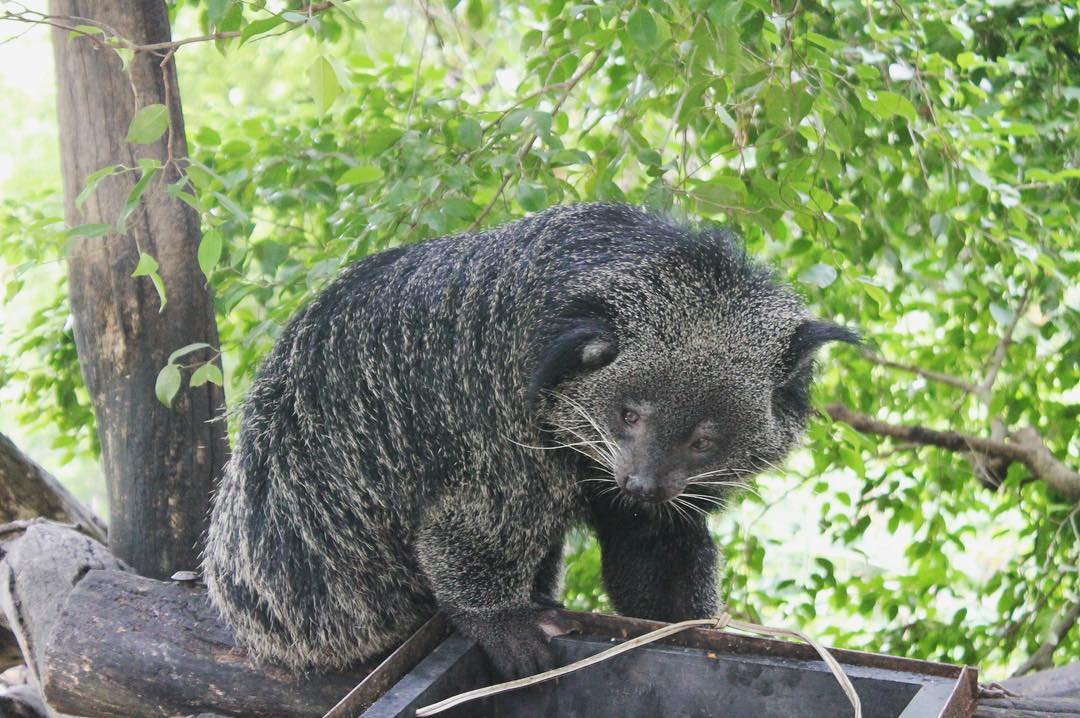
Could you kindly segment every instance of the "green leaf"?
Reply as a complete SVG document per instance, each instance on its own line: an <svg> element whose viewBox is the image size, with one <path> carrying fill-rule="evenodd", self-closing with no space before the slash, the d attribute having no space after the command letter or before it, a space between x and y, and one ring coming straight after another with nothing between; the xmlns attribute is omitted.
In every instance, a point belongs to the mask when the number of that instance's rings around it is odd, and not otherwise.
<svg viewBox="0 0 1080 718"><path fill-rule="evenodd" d="M581 150L562 149L557 151L552 154L549 160L550 167L557 167L573 165L588 165L593 162L589 154Z"/></svg>
<svg viewBox="0 0 1080 718"><path fill-rule="evenodd" d="M194 387L200 386L204 384L208 381L219 386L223 384L223 378L221 370L215 363L205 363L196 369L192 374L189 381L189 386Z"/></svg>
<svg viewBox="0 0 1080 718"><path fill-rule="evenodd" d="M401 138L403 134L402 130L392 127L381 127L363 137L363 150L365 154L375 156L379 155L392 146Z"/></svg>
<svg viewBox="0 0 1080 718"><path fill-rule="evenodd" d="M173 364L177 362L182 357L195 351L208 348L212 346L204 342L196 342L184 346L171 353L168 359L168 363Z"/></svg>
<svg viewBox="0 0 1080 718"><path fill-rule="evenodd" d="M310 92L315 102L317 111L322 115L328 111L341 91L341 87L332 64L324 57L319 56L311 65L308 70L308 82Z"/></svg>
<svg viewBox="0 0 1080 718"><path fill-rule="evenodd" d="M991 302L989 306L990 312L997 323L1002 326L1007 326L1011 324L1015 316L1015 312L1006 306L996 302Z"/></svg>
<svg viewBox="0 0 1080 718"><path fill-rule="evenodd" d="M221 142L221 136L217 131L209 127L201 127L195 135L195 140L198 144L206 146L218 146Z"/></svg>
<svg viewBox="0 0 1080 718"><path fill-rule="evenodd" d="M639 7L630 14L626 28L630 39L639 47L646 50L654 48L658 42L659 35L656 23L651 13L647 8Z"/></svg>
<svg viewBox="0 0 1080 718"><path fill-rule="evenodd" d="M169 363L159 371L155 383L155 395L162 404L171 407L174 398L179 390L182 378L179 367L175 364Z"/></svg>
<svg viewBox="0 0 1080 718"><path fill-rule="evenodd" d="M112 226L105 224L83 224L68 230L67 235L71 237L87 237L87 238L104 236L112 230Z"/></svg>
<svg viewBox="0 0 1080 718"><path fill-rule="evenodd" d="M865 95L860 96L863 106L874 115L882 119L889 119L894 116L902 116L910 122L914 122L916 115L915 107L906 97L890 91L881 91L874 93L868 91Z"/></svg>
<svg viewBox="0 0 1080 718"><path fill-rule="evenodd" d="M479 147L482 140L482 129L479 123L474 119L466 117L461 120L456 133L458 142L464 147L471 150Z"/></svg>
<svg viewBox="0 0 1080 718"><path fill-rule="evenodd" d="M523 209L529 212L534 212L543 209L546 203L547 197L546 190L543 185L526 181L521 181L518 186L517 191L517 200Z"/></svg>
<svg viewBox="0 0 1080 718"><path fill-rule="evenodd" d="M273 16L273 17L256 20L249 23L241 30L240 41L239 45L242 45L255 36L262 34L286 22L285 18L280 16Z"/></svg>
<svg viewBox="0 0 1080 718"><path fill-rule="evenodd" d="M701 209L707 212L714 211L718 208L740 205L746 202L749 196L745 184L739 177L728 175L718 175L708 180L694 182L691 193L701 204Z"/></svg>
<svg viewBox="0 0 1080 718"><path fill-rule="evenodd" d="M466 9L466 15L468 22L472 29L477 30L483 27L485 16L485 9L482 0L469 0Z"/></svg>
<svg viewBox="0 0 1080 718"><path fill-rule="evenodd" d="M225 15L230 4L230 0L208 0L207 13L207 20L211 26L215 26L220 22Z"/></svg>
<svg viewBox="0 0 1080 718"><path fill-rule="evenodd" d="M159 313L163 311L167 302L165 286L163 280L157 272L153 272L149 276L159 297L160 304L159 307Z"/></svg>
<svg viewBox="0 0 1080 718"><path fill-rule="evenodd" d="M376 181L384 176L383 170L376 165L361 165L352 168L343 173L338 179L337 185L364 184Z"/></svg>
<svg viewBox="0 0 1080 718"><path fill-rule="evenodd" d="M810 32L805 35L807 40L830 52L842 51L845 47L845 43L835 40L814 32Z"/></svg>
<svg viewBox="0 0 1080 718"><path fill-rule="evenodd" d="M214 192L213 195L223 207L224 207L239 220L244 221L248 221L248 215L246 211L229 196L220 192Z"/></svg>
<svg viewBox="0 0 1080 718"><path fill-rule="evenodd" d="M837 278L837 271L834 267L824 264L815 264L802 272L799 276L799 280L805 283L812 284L821 288L829 287Z"/></svg>
<svg viewBox="0 0 1080 718"><path fill-rule="evenodd" d="M158 270L159 266L158 262L151 255L140 252L139 260L135 269L131 277L148 276Z"/></svg>
<svg viewBox="0 0 1080 718"><path fill-rule="evenodd" d="M973 52L961 52L956 59L957 65L962 69L966 70L983 64L981 58Z"/></svg>
<svg viewBox="0 0 1080 718"><path fill-rule="evenodd" d="M199 245L197 253L197 258L199 266L204 275L209 279L212 272L217 265L222 253L223 243L222 235L217 230L209 230L204 233Z"/></svg>
<svg viewBox="0 0 1080 718"><path fill-rule="evenodd" d="M128 70L131 61L134 57L134 50L126 47L113 46L113 50L121 60L122 68L125 72Z"/></svg>
<svg viewBox="0 0 1080 718"><path fill-rule="evenodd" d="M130 193L119 215L116 225L118 234L125 234L127 221L138 206L142 197L153 178L155 177L159 170L157 167L144 170L143 174Z"/></svg>
<svg viewBox="0 0 1080 718"><path fill-rule="evenodd" d="M168 109L162 104L151 104L139 110L132 120L125 140L132 144L148 144L157 140L167 131L169 124L169 116Z"/></svg>
<svg viewBox="0 0 1080 718"><path fill-rule="evenodd" d="M105 31L101 28L97 26L84 24L75 25L69 32L69 38L73 38L88 35L105 35Z"/></svg>
<svg viewBox="0 0 1080 718"><path fill-rule="evenodd" d="M77 208L81 208L89 197L96 189L99 184L106 178L124 171L124 168L120 165L110 165L94 172L86 178L83 190L77 196L75 202Z"/></svg>

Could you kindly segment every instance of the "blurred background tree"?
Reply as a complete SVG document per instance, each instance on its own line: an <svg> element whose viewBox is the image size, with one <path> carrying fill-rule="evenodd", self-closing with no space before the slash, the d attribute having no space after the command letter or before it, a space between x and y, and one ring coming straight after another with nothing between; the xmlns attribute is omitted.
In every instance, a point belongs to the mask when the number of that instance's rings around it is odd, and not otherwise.
<svg viewBox="0 0 1080 718"><path fill-rule="evenodd" d="M627 201L739 228L750 251L768 260L806 296L819 314L863 328L867 350L838 349L823 363L807 448L760 481L713 524L727 560L724 582L731 610L767 623L804 626L836 645L981 665L993 675L1080 660L1080 561L1080 441L1076 435L1080 364L1080 219L1080 46L1076 3L983 0L944 2L758 0L606 3L526 2L259 2L175 0L173 37L199 39L175 49L191 156L170 192L198 209L204 231L197 259L215 297L228 404L234 407L287 319L347 264L386 247L493 224L564 201ZM0 89L8 99L0 165L0 395L5 405L0 430L18 436L39 460L57 470L80 496L101 506L105 489L95 478L99 445L73 342L62 260L71 237L103 233L99 241L125 241L109 228L64 226L47 42L34 7L0 1L7 36L31 32L4 46ZM569 607L605 609L596 544L583 532L570 541L566 596ZM180 386L163 386L163 400L209 379L184 369ZM113 173L145 173L146 167L117 167L86 179L88 192Z"/></svg>

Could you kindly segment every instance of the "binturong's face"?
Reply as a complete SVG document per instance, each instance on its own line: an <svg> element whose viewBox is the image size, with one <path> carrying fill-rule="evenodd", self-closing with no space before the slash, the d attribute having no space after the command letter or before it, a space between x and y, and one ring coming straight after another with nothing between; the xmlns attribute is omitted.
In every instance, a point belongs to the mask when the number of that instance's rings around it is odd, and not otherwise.
<svg viewBox="0 0 1080 718"><path fill-rule="evenodd" d="M801 438L809 410L808 398L815 351L828 340L857 341L855 334L834 324L809 319L800 311L769 317L769 322L755 321L735 324L715 322L620 337L614 332L581 340L576 347L582 362L581 370L551 391L547 420L561 444L588 456L595 471L588 472L589 490L621 495L629 501L708 510L723 503L724 495L746 484L753 475L778 465Z"/></svg>

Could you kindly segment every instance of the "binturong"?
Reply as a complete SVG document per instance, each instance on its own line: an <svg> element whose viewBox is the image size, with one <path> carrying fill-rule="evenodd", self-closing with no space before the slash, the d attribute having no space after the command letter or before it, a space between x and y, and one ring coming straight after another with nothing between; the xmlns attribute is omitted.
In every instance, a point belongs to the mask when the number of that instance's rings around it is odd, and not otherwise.
<svg viewBox="0 0 1080 718"><path fill-rule="evenodd" d="M550 636L565 629L551 608L558 605L564 536L575 525L588 524L600 538L604 586L615 608L625 615L669 621L706 617L718 611L717 550L706 526L707 515L760 471L778 464L800 439L807 421L814 354L827 341L858 341L851 330L813 318L795 293L744 254L729 231L693 228L634 207L612 203L558 207L483 233L442 238L385 251L348 267L319 297L294 317L265 361L243 405L240 433L214 502L204 561L209 596L253 656L299 670L340 668L375 658L394 648L437 609L445 611L459 631L479 642L500 674L519 677L551 666Z"/></svg>

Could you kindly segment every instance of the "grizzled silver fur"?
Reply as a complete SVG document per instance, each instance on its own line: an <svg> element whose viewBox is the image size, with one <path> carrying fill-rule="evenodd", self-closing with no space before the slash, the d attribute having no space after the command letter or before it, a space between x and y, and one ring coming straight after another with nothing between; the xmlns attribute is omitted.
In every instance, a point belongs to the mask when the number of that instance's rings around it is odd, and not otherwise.
<svg viewBox="0 0 1080 718"><path fill-rule="evenodd" d="M242 430L215 500L203 567L211 598L251 652L295 669L342 667L391 650L438 607L447 611L460 629L480 640L502 673L519 674L544 666L545 607L556 601L564 534L574 523L589 523L602 541L605 586L620 612L668 620L708 615L717 609L716 552L703 520L728 488L708 477L736 482L785 456L804 430L813 349L827 340L852 338L842 329L811 320L799 299L744 256L726 232L692 230L631 206L594 204L560 207L481 234L442 238L376 255L348 268L318 299L296 316L262 366L243 408Z"/></svg>

